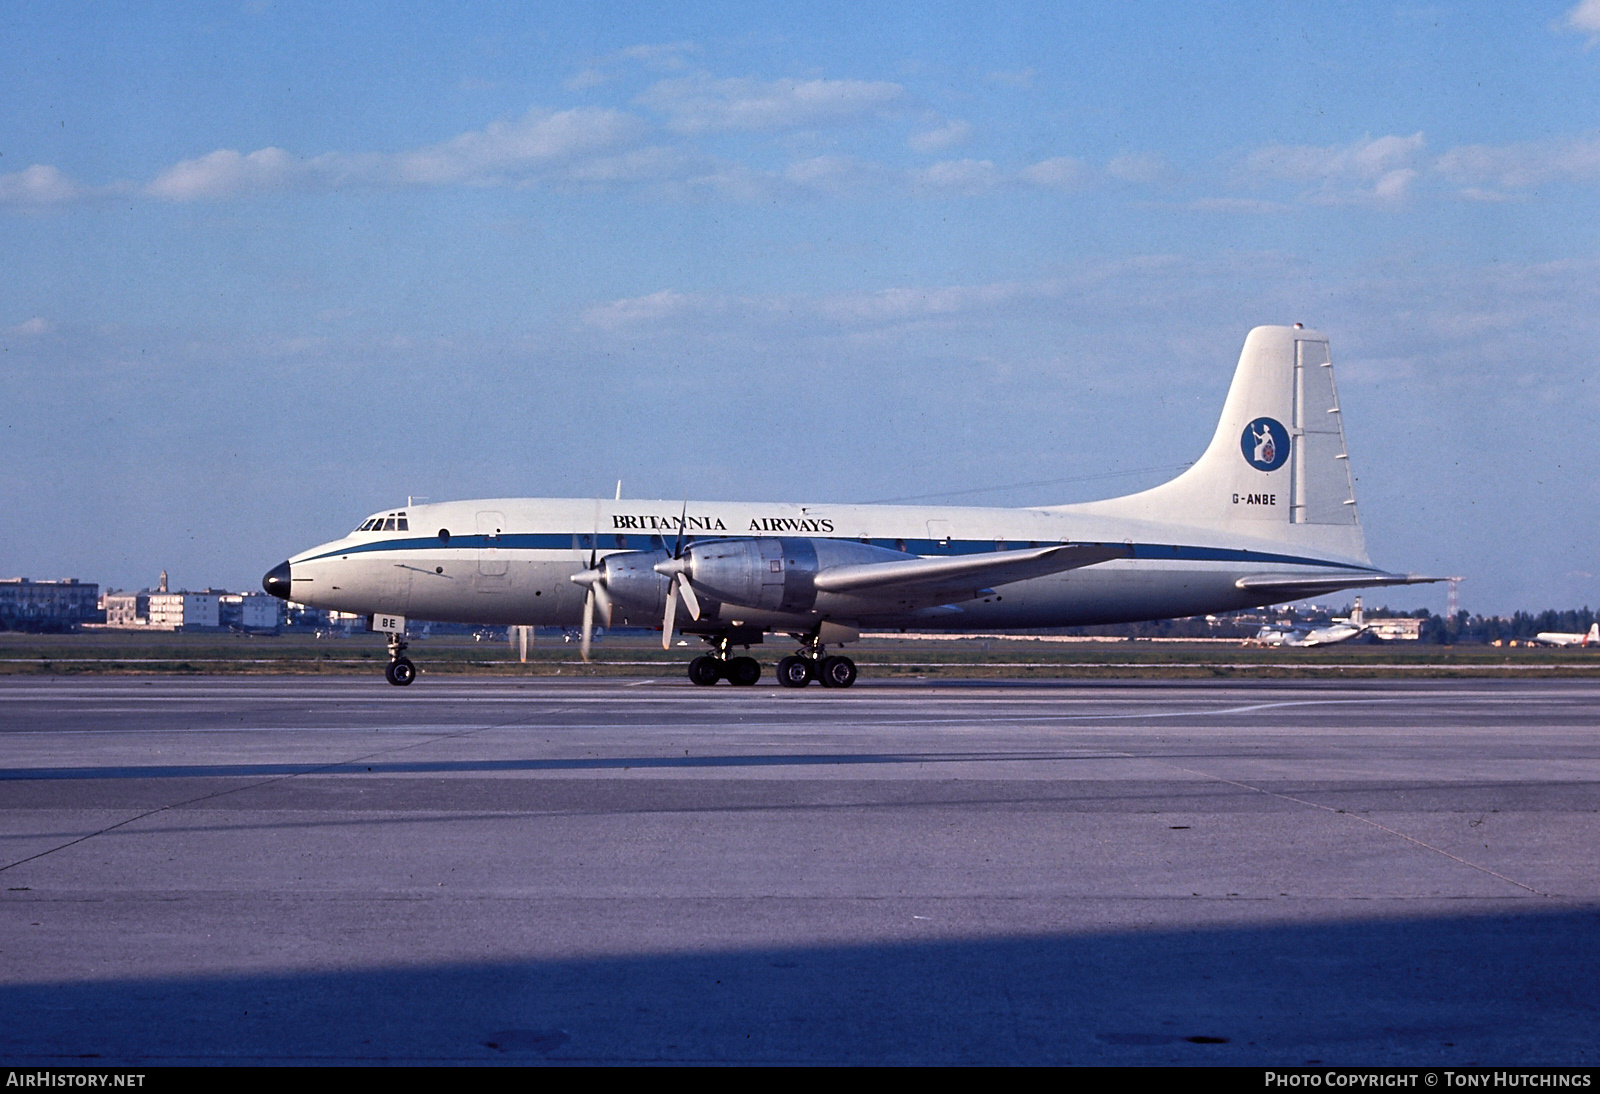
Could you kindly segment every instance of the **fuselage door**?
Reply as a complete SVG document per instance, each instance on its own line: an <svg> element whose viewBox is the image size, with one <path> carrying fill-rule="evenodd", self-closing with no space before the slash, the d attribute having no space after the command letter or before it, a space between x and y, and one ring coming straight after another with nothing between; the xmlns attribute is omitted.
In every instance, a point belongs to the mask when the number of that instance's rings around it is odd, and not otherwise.
<svg viewBox="0 0 1600 1094"><path fill-rule="evenodd" d="M502 577L508 573L508 561L499 541L505 526L504 514L497 511L481 511L476 514L477 534L480 538L478 565L480 575L491 577Z"/></svg>

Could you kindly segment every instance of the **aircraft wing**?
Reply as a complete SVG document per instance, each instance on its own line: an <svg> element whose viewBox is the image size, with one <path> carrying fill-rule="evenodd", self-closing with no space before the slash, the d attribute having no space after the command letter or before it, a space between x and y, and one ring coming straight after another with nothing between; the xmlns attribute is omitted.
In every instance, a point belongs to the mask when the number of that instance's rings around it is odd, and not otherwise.
<svg viewBox="0 0 1600 1094"><path fill-rule="evenodd" d="M819 591L857 595L872 599L896 599L908 597L920 600L957 597L968 600L987 587L1034 578L1131 556L1132 548L1122 545L1065 545L951 557L936 557L833 567L818 573L813 582Z"/></svg>
<svg viewBox="0 0 1600 1094"><path fill-rule="evenodd" d="M1429 583L1444 581L1450 579L1412 574L1389 574L1350 574L1330 576L1274 574L1242 577L1235 582L1236 587L1245 591L1270 595L1274 602L1291 601L1348 589Z"/></svg>

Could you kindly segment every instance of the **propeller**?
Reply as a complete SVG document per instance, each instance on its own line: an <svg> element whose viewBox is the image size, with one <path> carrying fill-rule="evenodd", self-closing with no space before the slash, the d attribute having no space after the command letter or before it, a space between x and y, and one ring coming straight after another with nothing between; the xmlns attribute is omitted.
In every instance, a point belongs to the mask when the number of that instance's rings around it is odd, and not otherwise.
<svg viewBox="0 0 1600 1094"><path fill-rule="evenodd" d="M688 574L689 560L684 556L687 505L685 501L671 558L654 566L656 572L670 577L663 622L663 649L670 649L672 636L674 630L677 599L681 595L692 619L700 619L700 606L691 586Z"/></svg>
<svg viewBox="0 0 1600 1094"><path fill-rule="evenodd" d="M582 660L587 663L590 657L595 609L597 600L602 594L600 583L603 573L597 566L597 552L592 548L587 569L570 577L574 583L584 586L586 590L582 621L580 649Z"/></svg>

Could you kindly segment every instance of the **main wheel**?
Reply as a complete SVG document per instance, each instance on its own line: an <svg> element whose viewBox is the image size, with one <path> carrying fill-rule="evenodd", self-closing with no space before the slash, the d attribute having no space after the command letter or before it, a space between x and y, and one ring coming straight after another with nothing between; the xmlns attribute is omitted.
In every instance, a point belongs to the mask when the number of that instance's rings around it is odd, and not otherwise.
<svg viewBox="0 0 1600 1094"><path fill-rule="evenodd" d="M701 686L712 686L722 677L722 665L717 659L708 655L701 655L693 659L688 666L688 675L691 682Z"/></svg>
<svg viewBox="0 0 1600 1094"><path fill-rule="evenodd" d="M409 659L401 657L387 665L385 669L385 677L390 684L397 686L405 686L411 684L416 676L416 669L414 665Z"/></svg>
<svg viewBox="0 0 1600 1094"><path fill-rule="evenodd" d="M857 670L853 661L845 656L825 657L818 677L824 687L847 688L855 682L857 675Z"/></svg>
<svg viewBox="0 0 1600 1094"><path fill-rule="evenodd" d="M738 686L747 686L754 685L760 678L762 669L759 662L753 658L744 656L734 658L726 664L726 674L731 684Z"/></svg>
<svg viewBox="0 0 1600 1094"><path fill-rule="evenodd" d="M804 688L812 678L811 664L807 659L792 655L780 660L777 667L777 677L780 684L786 687L797 688Z"/></svg>

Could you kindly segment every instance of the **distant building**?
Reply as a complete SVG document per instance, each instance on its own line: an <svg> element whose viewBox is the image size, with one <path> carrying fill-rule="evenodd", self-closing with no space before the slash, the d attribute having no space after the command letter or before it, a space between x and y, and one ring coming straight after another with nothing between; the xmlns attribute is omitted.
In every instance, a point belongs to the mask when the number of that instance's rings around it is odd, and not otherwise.
<svg viewBox="0 0 1600 1094"><path fill-rule="evenodd" d="M220 602L226 594L223 590L169 591L167 573L162 570L157 590L142 589L137 592L110 592L100 600L105 622L108 627L173 631L189 629L216 628L220 626Z"/></svg>
<svg viewBox="0 0 1600 1094"><path fill-rule="evenodd" d="M223 593L218 596L219 621L221 626L249 630L275 630L280 626L282 603L279 599L262 593Z"/></svg>
<svg viewBox="0 0 1600 1094"><path fill-rule="evenodd" d="M219 626L218 595L211 593L193 593L181 592L149 593L148 626L152 629L173 631L190 628Z"/></svg>
<svg viewBox="0 0 1600 1094"><path fill-rule="evenodd" d="M27 578L0 579L0 629L27 630L70 630L83 623L99 622L101 618L99 607L98 584L81 582L76 578L58 581L33 581Z"/></svg>
<svg viewBox="0 0 1600 1094"><path fill-rule="evenodd" d="M100 600L107 627L122 628L143 627L148 625L148 610L149 594L146 590L135 593L107 592Z"/></svg>

